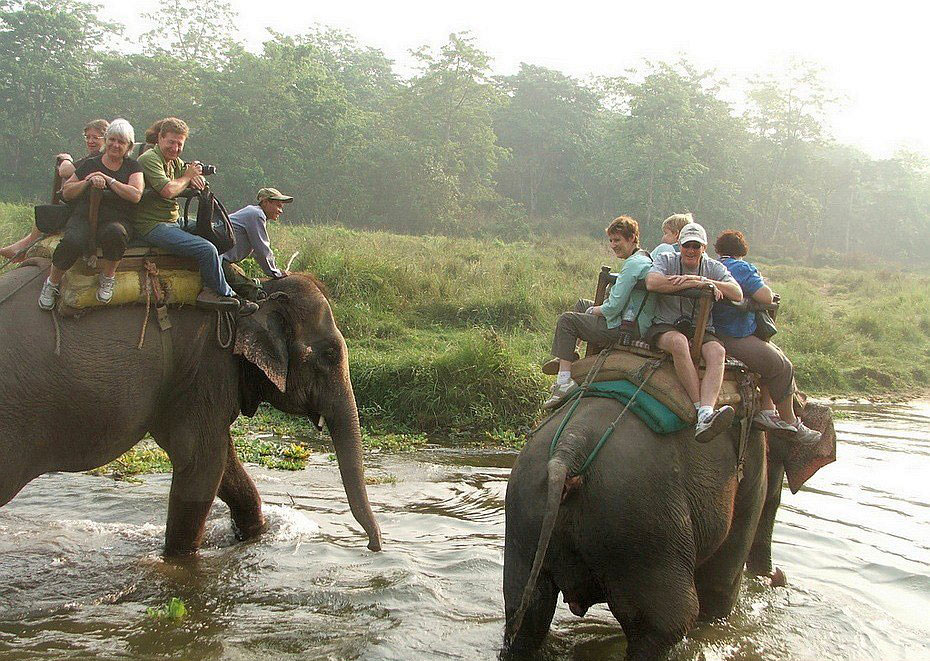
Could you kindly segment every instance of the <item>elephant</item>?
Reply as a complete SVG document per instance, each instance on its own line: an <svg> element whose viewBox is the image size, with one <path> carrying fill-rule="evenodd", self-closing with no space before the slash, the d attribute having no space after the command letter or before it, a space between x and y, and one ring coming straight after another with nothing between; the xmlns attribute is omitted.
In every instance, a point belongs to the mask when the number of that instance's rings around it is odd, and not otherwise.
<svg viewBox="0 0 930 661"><path fill-rule="evenodd" d="M294 274L264 283L270 298L252 315L235 322L235 342L224 340L219 314L187 305L169 310L170 330L161 331L146 306L132 305L87 310L80 318L61 317L39 309L36 302L48 262L36 257L0 278L0 457L0 506L6 504L31 480L50 471L86 471L113 461L148 434L168 454L172 467L164 551L167 556L194 554L199 549L209 509L217 495L227 504L239 539L257 537L265 526L259 493L236 455L229 428L240 412L251 417L263 401L288 414L307 416L317 424L322 416L333 439L338 464L351 512L367 535L369 550L381 550L381 532L367 497L359 419L349 372L346 343L334 320L324 286L311 275ZM148 314L152 320L139 347L142 324ZM160 333L170 333L171 342L164 342Z"/></svg>
<svg viewBox="0 0 930 661"><path fill-rule="evenodd" d="M737 600L744 564L754 574L770 576L773 585L784 584L784 572L771 566L771 538L786 468L793 491L821 466L835 459L835 438L828 408L807 402L801 417L825 433L818 446L805 448L780 437L750 430L743 457L742 478L738 475L739 426L731 427L707 444L695 443L693 427L660 437L629 411L620 419L605 445L583 474L578 474L598 441L624 408L617 400L591 397L582 399L552 452L551 441L571 406L565 406L530 435L512 470L505 497L505 544L503 586L505 606L504 657L515 658L538 649L548 632L560 591L573 614L583 616L591 605L605 601L626 635L628 660L661 660L698 620L727 617Z"/></svg>

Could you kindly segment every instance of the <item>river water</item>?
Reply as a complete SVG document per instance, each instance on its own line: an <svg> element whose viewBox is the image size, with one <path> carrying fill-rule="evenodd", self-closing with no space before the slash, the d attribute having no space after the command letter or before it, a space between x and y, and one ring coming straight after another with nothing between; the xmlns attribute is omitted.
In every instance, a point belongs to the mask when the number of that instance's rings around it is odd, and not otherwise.
<svg viewBox="0 0 930 661"><path fill-rule="evenodd" d="M313 455L307 470L289 473L250 467L265 502L270 531L251 543L235 543L224 504L214 505L200 562L187 565L167 564L160 559L169 478L159 474L134 484L79 474L53 474L37 479L0 512L0 660L15 659L422 659L496 659L502 636L503 497L514 452L433 448L410 455L375 455L368 459L369 492L384 531L385 552L367 552L363 535L349 514L335 465L325 451ZM774 589L748 578L736 609L729 619L700 625L670 655L675 660L771 659L852 660L930 659L930 402L904 406L837 405L838 461L820 470L797 496L785 491L775 533L774 560L788 575L789 587ZM542 655L547 660L622 658L625 638L607 610L596 606L581 620L560 604ZM184 600L189 613L178 623L146 615L147 607L159 607L175 596Z"/></svg>

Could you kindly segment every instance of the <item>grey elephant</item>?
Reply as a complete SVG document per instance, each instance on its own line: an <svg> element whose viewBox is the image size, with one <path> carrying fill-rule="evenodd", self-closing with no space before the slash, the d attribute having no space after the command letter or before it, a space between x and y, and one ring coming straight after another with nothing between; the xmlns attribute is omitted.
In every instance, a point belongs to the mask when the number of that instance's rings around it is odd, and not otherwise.
<svg viewBox="0 0 930 661"><path fill-rule="evenodd" d="M707 444L696 444L692 429L660 437L632 414L625 415L585 473L576 476L598 441L623 408L619 402L601 398L584 398L568 424L550 458L551 441L565 414L564 410L545 422L525 445L514 466L507 488L504 570L505 628L504 655L519 656L539 648L548 631L560 591L574 614L582 616L592 604L606 602L627 637L627 659L658 660L701 618L726 617L736 603L744 564L755 574L771 576L773 584L785 582L783 572L771 568L771 537L786 466L793 489L835 456L835 439L828 409L807 403L803 417L825 433L820 445L807 449L752 431L745 446L742 480L737 475L739 435L734 427Z"/></svg>
<svg viewBox="0 0 930 661"><path fill-rule="evenodd" d="M171 310L170 349L161 339L153 314L141 349L137 348L145 307L133 306L95 310L78 319L60 317L58 333L52 315L39 309L35 302L48 262L34 261L0 277L0 454L0 506L8 502L33 478L51 471L86 471L119 457L148 433L168 454L173 468L165 537L167 555L193 553L199 548L208 511L217 495L228 505L240 539L257 536L264 527L260 496L236 455L229 429L239 412L252 416L263 400L286 413L324 419L332 437L351 512L367 534L369 550L381 550L381 533L367 497L358 414L349 373L346 344L336 325L322 286L311 276L297 274L265 284L272 297L253 315L239 320L234 347L223 349L217 338L216 315L190 306Z"/></svg>

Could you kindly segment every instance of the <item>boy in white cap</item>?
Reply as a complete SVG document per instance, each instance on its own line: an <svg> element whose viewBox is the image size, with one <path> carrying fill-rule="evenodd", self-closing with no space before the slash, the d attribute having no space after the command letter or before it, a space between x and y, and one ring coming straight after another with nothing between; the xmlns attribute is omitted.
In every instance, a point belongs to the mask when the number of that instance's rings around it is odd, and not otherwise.
<svg viewBox="0 0 930 661"><path fill-rule="evenodd" d="M257 303L265 298L265 291L252 279L248 278L238 263L251 255L266 275L272 278L282 278L288 274L276 266L267 231L267 221L276 220L282 215L284 204L292 202L294 197L282 194L277 188L266 187L259 190L257 194L258 204L246 206L229 216L235 233L235 246L222 255L223 269L227 282L239 295Z"/></svg>
<svg viewBox="0 0 930 661"><path fill-rule="evenodd" d="M713 334L713 318L709 318L701 352L705 362L705 376L701 380L690 355L689 339L693 337L697 314L698 300L674 296L658 296L652 325L646 333L646 342L672 355L677 375L697 410L696 441L707 442L729 427L736 412L729 405L714 411L724 375L725 349ZM678 240L681 253L667 252L659 254L645 280L647 290L661 294L673 294L687 289L713 286L717 301L724 297L737 303L742 300L742 289L724 265L705 255L707 240L705 229L697 223L689 223L682 228Z"/></svg>

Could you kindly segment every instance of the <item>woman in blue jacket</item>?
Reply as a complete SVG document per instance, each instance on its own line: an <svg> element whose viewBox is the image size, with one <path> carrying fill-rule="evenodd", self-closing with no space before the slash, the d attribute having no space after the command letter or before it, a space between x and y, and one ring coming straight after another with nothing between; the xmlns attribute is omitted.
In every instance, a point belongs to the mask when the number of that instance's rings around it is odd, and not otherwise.
<svg viewBox="0 0 930 661"><path fill-rule="evenodd" d="M756 336L757 327L754 313L740 310L722 303L716 303L713 312L715 334L726 349L727 356L736 358L761 377L762 410L754 417L754 423L769 431L780 431L792 435L797 442L812 444L820 441L821 433L807 427L796 417L793 407L793 396L796 390L793 364L777 346ZM748 252L748 243L741 232L727 229L716 240L715 249L721 261L740 285L744 296L760 303L772 303L774 293L765 283L757 267L742 259Z"/></svg>

